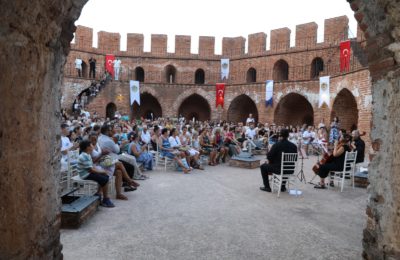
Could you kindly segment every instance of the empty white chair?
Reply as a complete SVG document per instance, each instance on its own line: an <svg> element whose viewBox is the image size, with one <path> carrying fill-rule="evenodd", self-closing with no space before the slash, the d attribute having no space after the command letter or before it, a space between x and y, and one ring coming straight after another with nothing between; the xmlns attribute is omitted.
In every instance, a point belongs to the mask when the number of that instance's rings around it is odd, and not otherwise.
<svg viewBox="0 0 400 260"><path fill-rule="evenodd" d="M352 181L352 186L354 190L354 176L356 165L357 151L353 152L346 152L345 157L344 166L342 171L334 171L330 172L330 180L334 182L337 181L338 186L340 182L341 188L341 192L343 191L344 183L346 179L346 178L351 180L349 181Z"/></svg>
<svg viewBox="0 0 400 260"><path fill-rule="evenodd" d="M272 187L272 192L274 192L276 187L278 192L277 196L279 197L280 196L281 188L283 182L286 182L286 186L289 191L290 185L296 186L295 187L296 196L298 195L298 191L296 185L297 176L295 173L297 165L298 155L297 153L282 153L281 166L281 174L277 174L275 173L273 174L271 180L272 184L271 189Z"/></svg>

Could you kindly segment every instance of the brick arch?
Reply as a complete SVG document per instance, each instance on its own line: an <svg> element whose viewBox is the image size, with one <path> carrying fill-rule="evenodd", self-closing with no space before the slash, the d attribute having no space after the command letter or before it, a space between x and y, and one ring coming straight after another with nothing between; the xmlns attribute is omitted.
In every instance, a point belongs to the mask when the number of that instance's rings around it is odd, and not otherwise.
<svg viewBox="0 0 400 260"><path fill-rule="evenodd" d="M274 63L273 70L273 79L276 81L284 81L289 79L289 68L290 70L289 64L284 58L278 60Z"/></svg>
<svg viewBox="0 0 400 260"><path fill-rule="evenodd" d="M280 125L293 125L293 126L305 124L310 125L314 125L314 110L311 104L306 97L300 94L296 93L290 93L281 98L275 109L274 116L274 122Z"/></svg>
<svg viewBox="0 0 400 260"><path fill-rule="evenodd" d="M164 79L166 83L176 83L177 81L177 70L176 66L172 64L169 64L165 66L164 71Z"/></svg>
<svg viewBox="0 0 400 260"><path fill-rule="evenodd" d="M140 106L135 102L131 107L131 111L132 119L138 119L142 117L146 119L155 119L163 116L163 111L160 103L158 99L152 94L146 91L143 92L141 92L140 97Z"/></svg>
<svg viewBox="0 0 400 260"><path fill-rule="evenodd" d="M178 115L182 115L186 120L192 120L194 117L196 121L198 120L201 121L210 120L211 118L211 109L210 105L206 99L202 96L196 93L194 93L183 100L183 101L179 107L178 111Z"/></svg>
<svg viewBox="0 0 400 260"><path fill-rule="evenodd" d="M111 121L115 116L115 112L117 111L117 107L115 103L111 102L107 104L105 109L106 111L106 118L109 118Z"/></svg>
<svg viewBox="0 0 400 260"><path fill-rule="evenodd" d="M352 93L347 88L343 88L337 95L333 103L331 114L331 122L335 116L338 116L340 121L340 127L343 129L350 130L357 127L358 123L358 109L356 100Z"/></svg>
<svg viewBox="0 0 400 260"><path fill-rule="evenodd" d="M211 93L206 91L202 89L188 89L182 93L176 98L172 108L172 112L177 115L178 115L179 111L179 107L181 106L185 99L194 94L197 94L205 98L210 105L210 103L211 100L215 100L215 93L211 94Z"/></svg>
<svg viewBox="0 0 400 260"><path fill-rule="evenodd" d="M135 78L137 81L144 82L146 78L145 77L145 71L143 67L142 66L138 66L134 69L135 73Z"/></svg>
<svg viewBox="0 0 400 260"><path fill-rule="evenodd" d="M318 93L314 93L309 91L304 87L295 86L291 86L284 89L283 91L279 92L278 93L274 98L274 104L278 104L281 100L283 98L289 94L293 93L298 94L302 96L312 105L313 109L316 109L318 104Z"/></svg>
<svg viewBox="0 0 400 260"><path fill-rule="evenodd" d="M250 113L253 114L253 118L255 119L255 122L258 122L258 109L256 104L252 98L245 94L241 94L236 97L230 102L229 107L227 113L227 120L230 122L235 122L233 123L241 122L245 123Z"/></svg>

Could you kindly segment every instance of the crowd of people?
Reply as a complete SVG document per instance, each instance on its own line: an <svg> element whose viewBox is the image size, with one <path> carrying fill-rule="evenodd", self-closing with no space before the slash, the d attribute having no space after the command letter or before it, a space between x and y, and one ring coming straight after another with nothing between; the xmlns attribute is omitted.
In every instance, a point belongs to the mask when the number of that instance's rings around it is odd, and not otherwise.
<svg viewBox="0 0 400 260"><path fill-rule="evenodd" d="M130 122L128 116L118 116L110 120L84 113L79 116L71 117L66 114L63 115L61 144L62 160L61 158L62 170L66 170L69 150L79 149L78 171L81 178L96 181L99 185L97 196L101 197L101 205L108 207L114 206L107 193L110 178L115 177L116 199L125 200L129 199L122 193L122 186L125 192L136 190L139 186L138 180L144 180L148 178L148 173L154 169L155 156L169 160L175 163L176 169L188 174L196 170L204 170L205 165L204 161L208 161L208 167L226 163L229 157L237 156L242 152L249 152L253 149L258 150L263 149L268 152L267 157L268 161L261 166L261 171L264 183L263 191L270 191L267 175L279 172L281 153L303 151L307 154L313 150L318 151L320 146L328 151L330 144L334 146L334 156L341 156L343 152L351 149L360 149L359 155L363 158L365 145L360 138L357 130L353 130L353 144L346 133L340 130L336 133L332 126L329 134L324 124L320 124L316 132L313 126L289 126L277 125L273 123L257 124L250 113L245 123L239 122L186 121L182 118L175 120L167 118L159 118L155 120L143 119ZM323 179L327 170L321 167L321 181L319 186L324 187ZM349 149L342 145L339 151L338 144L339 139L348 142ZM339 130L339 122L336 117L333 123ZM354 142L358 140L358 148ZM282 190L286 189L283 185Z"/></svg>

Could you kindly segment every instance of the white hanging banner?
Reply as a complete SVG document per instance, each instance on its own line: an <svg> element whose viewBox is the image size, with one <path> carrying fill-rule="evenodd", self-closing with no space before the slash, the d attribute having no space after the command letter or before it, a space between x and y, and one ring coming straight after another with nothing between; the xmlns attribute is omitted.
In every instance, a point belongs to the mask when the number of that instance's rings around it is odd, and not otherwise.
<svg viewBox="0 0 400 260"><path fill-rule="evenodd" d="M319 106L317 107L320 107L324 104L322 103L326 103L329 108L330 102L330 76L323 76L325 77L320 77L320 82L319 101Z"/></svg>
<svg viewBox="0 0 400 260"><path fill-rule="evenodd" d="M272 80L267 80L266 83L266 98L265 100L267 108L269 106L273 107L273 93L274 81Z"/></svg>
<svg viewBox="0 0 400 260"><path fill-rule="evenodd" d="M139 81L130 80L130 103L132 106L135 100L140 107L140 88Z"/></svg>
<svg viewBox="0 0 400 260"><path fill-rule="evenodd" d="M229 76L229 59L221 59L221 80L227 80Z"/></svg>

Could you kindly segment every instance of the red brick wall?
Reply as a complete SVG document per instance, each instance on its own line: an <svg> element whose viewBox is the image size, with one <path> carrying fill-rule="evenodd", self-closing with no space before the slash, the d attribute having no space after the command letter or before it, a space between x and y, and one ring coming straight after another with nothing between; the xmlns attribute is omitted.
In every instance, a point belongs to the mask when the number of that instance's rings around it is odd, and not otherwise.
<svg viewBox="0 0 400 260"><path fill-rule="evenodd" d="M143 34L129 34L127 52L119 51L119 34L99 32L99 48L90 48L81 41L91 41L91 29L78 26L76 44L72 44L72 50L68 58L64 74L75 77L66 77L65 81L63 105L69 108L78 89L84 89L85 84L74 84L71 91L71 82L75 82L76 73L73 64L76 57L81 57L86 63L92 55L97 59L98 75L103 73L106 50L113 50L122 62L120 82L110 84L89 107L104 115L107 103L114 102L121 112L130 112L128 79L135 79L135 69L140 66L144 69L145 78L142 90L152 94L160 104L163 116L177 116L181 105L187 97L197 94L205 98L211 109L211 119L230 119L235 113L240 121L244 114L253 111L261 122L301 123L306 114L293 117L288 107L276 112L279 102L289 93L296 93L304 97L303 101L309 102L312 112L308 108L308 114L313 113L313 121L316 126L320 121L329 125L333 113L343 118L343 126L348 128L351 122L357 122L360 129L369 133L371 117L371 84L368 70L362 67L357 57L351 65L352 73L339 73L339 42L347 32L348 17L338 17L325 20L325 43L316 43L317 24L313 23L301 24L296 27L296 46L290 48L290 30L286 28L271 31L271 50L265 50L267 36L264 32L249 35L249 53L245 53L245 37L223 38L223 55L214 54L215 37L199 36L199 54L190 54L191 36L175 36L175 53L167 53L167 35L152 35L151 52L143 52ZM324 69L319 76L331 75L331 103L329 107L318 108L319 81L311 79L311 68L312 60L317 57L323 58ZM265 108L265 80L272 79L274 63L283 58L289 64L289 81L275 82L274 107ZM230 58L230 75L227 83L224 109L215 109L215 83L220 81L220 61L222 57ZM176 69L176 84L165 84L165 67L172 64ZM336 94L346 87L354 96L357 107L348 105L348 99L338 97L335 103ZM229 109L234 99L243 94L249 97L255 105L245 101L244 108L234 105ZM200 68L205 71L205 85L194 85L195 71ZM257 75L257 83L246 84L246 75L249 68L255 68ZM363 41L356 46L362 51ZM362 34L359 32L357 40L362 41ZM143 108L142 114L148 109ZM194 113L196 108L192 106Z"/></svg>

